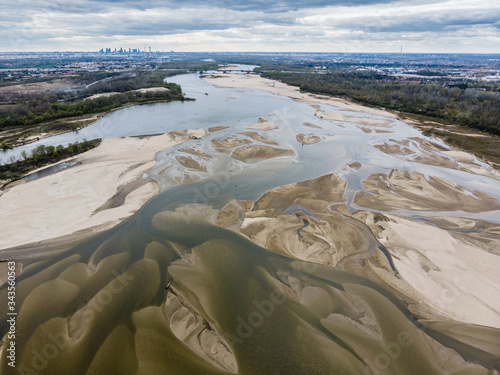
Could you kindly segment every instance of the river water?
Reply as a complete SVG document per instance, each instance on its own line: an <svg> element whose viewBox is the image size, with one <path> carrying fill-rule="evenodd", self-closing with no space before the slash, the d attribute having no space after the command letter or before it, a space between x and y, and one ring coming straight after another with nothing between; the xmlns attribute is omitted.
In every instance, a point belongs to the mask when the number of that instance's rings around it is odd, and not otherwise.
<svg viewBox="0 0 500 375"><path fill-rule="evenodd" d="M241 184L235 196L242 199L255 198L271 187L308 179L332 172L342 174L348 181L347 198L352 199L353 193L361 188L360 181L373 173L387 173L392 169L413 170L447 179L463 186L481 191L500 198L500 184L497 180L475 175L473 179L465 172L401 160L376 150L372 145L393 139L399 140L423 136L417 130L400 121L394 121L388 133L364 133L360 126L314 117L315 109L307 103L301 103L285 97L258 90L242 90L216 87L200 79L198 74L189 74L169 78L169 81L180 84L187 97L196 101L174 102L129 107L102 116L96 123L77 132L65 133L0 153L0 163L19 158L22 151L29 152L41 144L57 146L79 141L100 138L111 138L161 133L176 130L229 126L227 130L218 132L207 138L206 145L213 139L223 138L236 132L245 131L261 117L278 125L279 129L266 133L267 137L277 141L281 146L294 150L296 156L291 164L287 161L282 163L273 161L257 167L262 170L269 169L273 171L268 183L263 181L260 190L248 184ZM324 129L314 129L314 133L326 140L312 147L301 147L295 138L298 133L309 133L303 124L308 122L319 125ZM353 175L345 174L340 170L356 160L364 166ZM325 111L337 111L338 109L322 104L321 109ZM350 113L363 117L385 119L381 116ZM494 214L486 218L499 222L498 215ZM208 146L203 146L204 152L213 153ZM172 149L184 148L190 145L182 144ZM161 152L156 160L165 159ZM170 186L165 175L165 186ZM281 168L276 168L276 164L283 164ZM160 175L155 175L155 179L161 179Z"/></svg>
<svg viewBox="0 0 500 375"><path fill-rule="evenodd" d="M230 128L212 134L202 141L195 139L156 154L158 165L149 172L150 177L161 181L162 191L128 220L110 230L81 238L65 238L2 252L2 258L20 259L24 270L17 280L18 328L18 362L27 370L50 374L201 374L226 373L206 359L211 356L223 356L229 346L240 374L444 374L443 361L432 353L430 341L434 340L457 351L467 361L490 367L499 366L497 357L421 325L397 296L373 282L343 270L290 259L265 250L233 232L210 224L203 219L206 206L219 209L233 199L256 200L268 189L337 172L347 180L346 198L350 202L362 179L375 172L388 173L391 169L414 170L446 178L457 183L500 197L500 186L497 180L454 170L409 162L382 153L371 145L381 141L421 136L416 130L399 121L394 121L388 133L365 133L360 127L336 121L318 119L311 105L261 91L216 88L192 74L170 78L181 85L187 96L197 100L130 107L105 115L94 124L76 133L64 134L4 153L4 161L38 144L55 145L86 139L118 137L159 133L175 130L226 126ZM248 130L260 117L277 124L279 129L264 133L267 137L294 151L295 155L245 165L212 148L210 141ZM172 157L179 148L193 148L212 156L211 172L195 183L187 185L172 184L172 177L178 170ZM189 326L195 323L205 327L183 340L192 344L215 332L223 338L226 344L211 345L211 353L196 354L179 340L180 326ZM305 122L322 126L314 131L323 141L311 147L303 146L295 140L298 133L308 133ZM186 308L167 320L165 302L183 300ZM1 373L15 373L2 355ZM470 373L486 374L483 367L467 364ZM356 160L363 166L355 173L346 166ZM1 319L0 328L2 335L8 331L7 319ZM194 210L186 209L188 203L198 204ZM323 110L334 111L339 109L322 105ZM7 292L4 286L0 292L3 301ZM182 322L173 329L171 322ZM171 289L164 288L172 280ZM236 372L228 364L226 370Z"/></svg>

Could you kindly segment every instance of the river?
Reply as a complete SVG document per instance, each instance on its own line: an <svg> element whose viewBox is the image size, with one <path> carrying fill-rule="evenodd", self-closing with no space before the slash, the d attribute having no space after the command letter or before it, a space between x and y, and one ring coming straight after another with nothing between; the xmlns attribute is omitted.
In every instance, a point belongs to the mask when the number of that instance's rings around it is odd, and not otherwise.
<svg viewBox="0 0 500 375"><path fill-rule="evenodd" d="M84 139L107 138L152 134L175 130L228 126L202 140L194 139L156 154L157 165L148 174L161 182L162 191L128 220L110 230L80 238L64 238L2 252L2 258L19 259L24 270L17 280L16 302L19 307L17 349L18 361L26 373L63 374L216 374L228 372L246 374L446 374L461 364L475 374L486 374L485 369L498 366L498 357L421 324L398 294L366 278L342 269L296 260L268 251L234 232L208 223L205 217L233 200L256 200L270 189L336 172L348 182L344 198L352 211L354 192L359 191L362 180L374 173L388 173L393 169L416 171L440 177L500 198L500 184L498 180L461 171L402 160L374 149L373 145L385 141L422 136L419 132L401 121L393 120L388 133L364 132L361 126L349 126L341 121L319 119L310 104L262 91L218 88L191 74L168 79L181 85L187 96L197 100L128 107L103 116L94 124L77 132L63 134L8 151L1 156L4 161L40 144L59 145ZM246 165L213 148L210 142L247 130L260 118L275 123L279 128L264 135L283 147L294 151L294 155ZM189 185L172 184L174 154L181 148L192 148L212 157L210 174ZM311 148L296 141L297 134L304 131L304 122L322 126L314 131L323 140ZM454 349L466 362L452 356L446 361L437 347ZM15 373L3 355L0 369L3 374ZM460 212L452 215L485 218L485 213ZM373 253L379 244L372 238L367 241L368 251ZM6 319L1 319L0 328L3 336L8 330ZM358 171L346 166L356 161L363 165ZM333 107L321 105L323 111L338 111ZM413 217L418 213L408 210L402 216ZM387 119L376 115L352 114L358 116ZM0 297L6 298L7 288L0 288ZM496 211L487 215L492 220L498 217ZM298 230L305 231L308 222Z"/></svg>

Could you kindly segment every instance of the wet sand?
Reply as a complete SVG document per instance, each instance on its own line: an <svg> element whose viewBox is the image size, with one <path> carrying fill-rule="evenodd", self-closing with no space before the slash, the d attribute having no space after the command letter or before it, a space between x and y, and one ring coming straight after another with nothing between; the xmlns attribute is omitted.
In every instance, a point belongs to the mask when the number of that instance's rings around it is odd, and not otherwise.
<svg viewBox="0 0 500 375"><path fill-rule="evenodd" d="M295 154L292 150L270 147L271 146L255 145L250 146L246 146L237 148L232 154L231 156L235 159L242 161L246 163L255 163L260 161L283 156L294 156Z"/></svg>
<svg viewBox="0 0 500 375"><path fill-rule="evenodd" d="M500 209L500 201L484 193L459 186L451 182L438 177L428 176L417 172L393 170L389 175L380 173L372 175L362 181L364 191L356 193L354 201L357 205L384 211L390 211L395 208L400 208L421 211L462 211L475 213L491 211Z"/></svg>
<svg viewBox="0 0 500 375"><path fill-rule="evenodd" d="M363 211L349 212L342 197L346 183L336 175L329 175L316 179L280 187L269 191L255 202L232 202L220 211L215 222L219 225L237 232L270 251L292 258L340 268L368 278L395 291L405 299L416 313L429 319L439 319L486 326L500 329L500 302L490 297L500 292L500 280L494 271L500 267L498 225L469 219L441 217L422 222L392 214ZM455 197L451 194L435 198L441 203L439 208L434 202L428 206L433 210L449 210L449 206L464 200L464 196ZM405 178L406 186L397 191L390 207L407 208L406 197L400 194L411 189L412 178ZM420 202L432 201L432 191L422 190L420 194ZM391 255L391 261L397 271L396 276L386 255L379 248L384 247ZM365 207L369 209L382 209L377 204L370 202ZM440 191L441 185L436 185L434 194ZM478 201L473 204L479 209Z"/></svg>
<svg viewBox="0 0 500 375"><path fill-rule="evenodd" d="M296 140L300 143L304 145L304 144L309 145L319 143L321 140L321 138L317 136L313 135L306 135L302 133L296 136Z"/></svg>

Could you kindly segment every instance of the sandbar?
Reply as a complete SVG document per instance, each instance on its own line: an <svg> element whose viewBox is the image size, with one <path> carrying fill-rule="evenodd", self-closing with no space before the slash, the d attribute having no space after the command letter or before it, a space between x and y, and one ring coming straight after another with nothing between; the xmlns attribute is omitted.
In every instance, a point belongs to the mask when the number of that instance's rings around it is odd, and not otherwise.
<svg viewBox="0 0 500 375"><path fill-rule="evenodd" d="M278 128L278 127L275 123L259 118L257 122L258 123L256 123L249 127L249 129L264 130L272 130Z"/></svg>
<svg viewBox="0 0 500 375"><path fill-rule="evenodd" d="M296 140L300 143L304 145L304 144L309 145L313 144L318 143L321 141L321 138L317 136L313 135L306 135L302 133L296 136Z"/></svg>
<svg viewBox="0 0 500 375"><path fill-rule="evenodd" d="M110 228L134 214L142 205L159 192L159 186L153 180L141 185L135 190L128 193L122 204L117 207L94 212L119 192L120 187L142 178L144 174L156 164L154 160L155 153L183 141L190 137L203 137L207 132L202 129L195 131L182 131L183 135L169 133L147 137L133 137L106 139L96 148L70 160L77 160L79 164L61 171L11 188L0 197L0 226L3 232L10 235L0 238L0 249L7 248L66 235L86 229L94 231Z"/></svg>
<svg viewBox="0 0 500 375"><path fill-rule="evenodd" d="M293 151L288 149L283 149L260 145L254 145L250 146L241 147L232 152L232 158L242 161L246 163L255 163L264 160L278 157L283 156L292 156L296 154Z"/></svg>

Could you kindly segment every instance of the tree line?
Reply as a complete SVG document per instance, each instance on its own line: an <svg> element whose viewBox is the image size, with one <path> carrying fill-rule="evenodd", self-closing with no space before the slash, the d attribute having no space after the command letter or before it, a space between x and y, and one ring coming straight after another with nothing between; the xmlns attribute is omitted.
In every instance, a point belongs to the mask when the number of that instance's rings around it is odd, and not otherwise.
<svg viewBox="0 0 500 375"><path fill-rule="evenodd" d="M302 91L314 93L345 97L362 103L419 115L423 115L453 122L500 136L500 88L498 84L489 84L486 88L479 85L427 83L400 81L395 78L368 71L351 71L339 70L329 72L325 74L301 73L289 73L274 71L262 73L263 77L279 80L290 85L299 86Z"/></svg>
<svg viewBox="0 0 500 375"><path fill-rule="evenodd" d="M180 86L176 84L163 82L168 73L156 71L146 71L133 74L123 74L117 77L104 74L100 76L101 80L96 83L79 90L33 94L4 94L0 101L14 104L11 107L3 111L0 120L0 129L19 126L26 127L43 123L58 119L103 112L120 107L129 103L141 103L155 101L184 100ZM149 88L152 87L165 87L168 91L145 92L133 91L142 88ZM120 94L90 99L85 99L93 94L116 92ZM75 80L88 83L89 77L83 76Z"/></svg>
<svg viewBox="0 0 500 375"><path fill-rule="evenodd" d="M101 143L102 139L96 139L91 141L84 140L81 142L71 143L66 147L61 145L55 146L49 146L41 145L36 148L29 154L23 150L22 156L22 160L12 163L4 165L0 165L0 180L11 180L20 178L29 172L42 166L54 163L59 161L95 148Z"/></svg>

